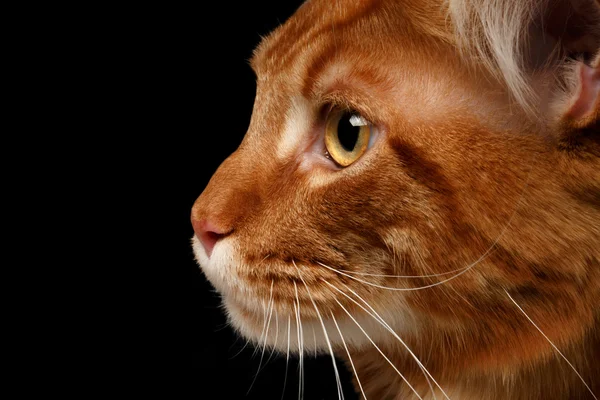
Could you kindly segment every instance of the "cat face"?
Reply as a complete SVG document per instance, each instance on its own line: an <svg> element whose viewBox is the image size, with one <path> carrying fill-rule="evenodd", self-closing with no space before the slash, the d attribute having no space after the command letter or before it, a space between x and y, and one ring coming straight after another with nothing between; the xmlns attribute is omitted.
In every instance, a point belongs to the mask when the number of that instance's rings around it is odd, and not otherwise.
<svg viewBox="0 0 600 400"><path fill-rule="evenodd" d="M564 342L577 341L594 322L594 301L600 295L600 215L598 202L600 164L590 149L583 158L564 153L522 110L514 106L496 79L462 60L442 11L423 2L399 3L390 1L346 2L333 12L329 1L309 1L292 18L260 44L251 62L257 76L257 93L251 124L240 148L224 161L192 208L193 250L203 271L222 296L232 326L257 343L286 351L343 349L345 344L358 351L376 344L382 348L399 345L387 327L394 329L417 354L427 354L433 347L437 353L432 369L501 368L538 359L553 351L511 301L511 297L529 311L550 338Z"/></svg>

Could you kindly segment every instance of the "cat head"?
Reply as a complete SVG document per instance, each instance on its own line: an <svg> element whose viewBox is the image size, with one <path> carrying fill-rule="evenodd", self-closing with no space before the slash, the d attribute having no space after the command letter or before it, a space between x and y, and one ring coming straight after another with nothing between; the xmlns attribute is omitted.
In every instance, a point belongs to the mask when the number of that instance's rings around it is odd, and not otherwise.
<svg viewBox="0 0 600 400"><path fill-rule="evenodd" d="M222 164L192 208L193 248L203 272L221 294L231 324L243 335L258 343L284 351L323 350L348 345L355 349L397 343L387 326L400 334L418 352L436 349L439 366L500 368L537 359L552 351L511 300L525 308L549 337L563 343L579 340L594 323L594 301L600 295L600 177L598 3L555 1L552 7L537 9L529 1L513 7L496 2L497 10L478 1L309 1L261 43L250 62L257 76L257 93L251 123L241 146ZM579 22L574 26L554 11L567 6Z"/></svg>

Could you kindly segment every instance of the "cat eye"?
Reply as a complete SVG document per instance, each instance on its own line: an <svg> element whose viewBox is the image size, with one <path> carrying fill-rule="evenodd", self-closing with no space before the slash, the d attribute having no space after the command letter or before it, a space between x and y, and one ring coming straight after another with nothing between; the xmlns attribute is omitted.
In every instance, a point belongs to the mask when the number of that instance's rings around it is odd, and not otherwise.
<svg viewBox="0 0 600 400"><path fill-rule="evenodd" d="M346 110L333 110L327 117L325 132L325 146L327 151L334 162L343 167L347 167L356 161L364 154L368 147L371 136L372 125L363 117L357 112Z"/></svg>

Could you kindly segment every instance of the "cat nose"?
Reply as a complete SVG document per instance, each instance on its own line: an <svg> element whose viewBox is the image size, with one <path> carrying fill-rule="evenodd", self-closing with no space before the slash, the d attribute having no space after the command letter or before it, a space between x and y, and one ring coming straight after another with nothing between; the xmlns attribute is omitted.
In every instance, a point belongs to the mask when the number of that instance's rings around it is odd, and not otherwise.
<svg viewBox="0 0 600 400"><path fill-rule="evenodd" d="M231 232L221 228L212 222L206 219L202 220L198 220L192 217L192 225L196 236L202 244L205 250L208 257L210 258L214 247L218 241L226 237L229 233Z"/></svg>

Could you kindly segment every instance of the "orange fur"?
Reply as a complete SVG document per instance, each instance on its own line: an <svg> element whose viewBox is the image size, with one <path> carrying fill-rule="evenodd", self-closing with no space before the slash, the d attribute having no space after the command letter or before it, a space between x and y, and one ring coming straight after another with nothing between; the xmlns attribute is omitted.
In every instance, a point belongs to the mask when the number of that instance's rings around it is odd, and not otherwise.
<svg viewBox="0 0 600 400"><path fill-rule="evenodd" d="M233 325L244 335L285 352L284 330L261 337L267 306L272 295L274 312L282 322L290 317L296 333L295 307L299 306L303 324L320 327L311 296L324 319L337 356L348 358L329 315L342 324L359 377L368 399L405 399L415 394L373 347L352 330L353 324L336 300L363 322L368 333L422 396L432 396L424 375L402 345L354 303L331 287L360 295L391 325L452 399L576 399L593 398L583 383L508 297L507 291L547 336L564 353L596 395L600 395L600 149L597 112L583 122L549 116L544 124L513 103L507 86L461 54L441 1L358 1L336 2L311 0L260 45L251 63L258 76L256 104L249 130L240 148L222 164L192 209L192 221L210 221L219 228L220 239L210 260L195 238L195 252L208 277L222 293ZM321 108L329 103L351 108L366 116L381 132L374 145L359 161L345 169L334 169L310 150L322 139ZM278 151L286 134L286 119L309 118L308 128L287 152ZM452 274L414 279L364 275L436 275L456 270L462 273L440 285L413 291L390 291L359 282L352 275L375 285L408 289L435 284L450 278ZM315 342L308 334L305 345L327 351L320 337ZM289 114L295 103L301 115Z"/></svg>

